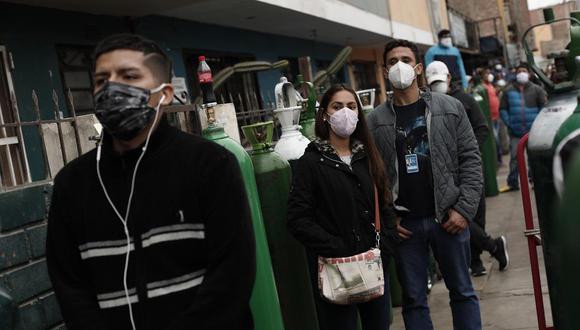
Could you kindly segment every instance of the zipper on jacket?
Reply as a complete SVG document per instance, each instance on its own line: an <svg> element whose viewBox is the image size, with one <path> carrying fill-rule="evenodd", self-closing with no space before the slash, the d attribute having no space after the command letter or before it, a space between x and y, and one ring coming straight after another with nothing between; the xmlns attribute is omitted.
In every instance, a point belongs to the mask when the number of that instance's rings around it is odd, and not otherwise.
<svg viewBox="0 0 580 330"><path fill-rule="evenodd" d="M355 249L358 251L360 244L361 238L360 240L360 235L355 228L352 228L352 232L355 240ZM343 165L348 165L344 163L344 162L336 160L328 156L321 152L321 155L325 158L335 163ZM352 164L351 162L351 167L349 167L349 172L353 173L354 175L354 172L351 168L355 161L361 160L363 158L358 158L360 159L353 160ZM360 229L360 222L358 225Z"/></svg>
<svg viewBox="0 0 580 330"><path fill-rule="evenodd" d="M525 98L524 96L525 86L523 86L520 88L521 106L522 125L522 128L524 132L528 129L527 128L525 114Z"/></svg>
<svg viewBox="0 0 580 330"><path fill-rule="evenodd" d="M430 103L426 102L426 108L425 112L427 128L427 132L429 141L429 151L430 155L429 160L433 169L434 168L433 159L433 155L431 146L432 144L431 127L431 118ZM435 178L432 173L434 202L435 209L434 220L437 223L441 223L438 219L439 208L438 204L436 191ZM430 171L433 173L433 170Z"/></svg>
<svg viewBox="0 0 580 330"><path fill-rule="evenodd" d="M397 115L395 110L394 109L394 97L390 102L390 108L394 116L394 124L395 137L393 145L393 147L395 158L395 168L397 184L398 188L397 195L399 195L400 188L399 183L400 185L399 174L399 168L397 151L396 147L397 131ZM395 200L393 200L393 205L396 210ZM393 187L394 189L394 184Z"/></svg>

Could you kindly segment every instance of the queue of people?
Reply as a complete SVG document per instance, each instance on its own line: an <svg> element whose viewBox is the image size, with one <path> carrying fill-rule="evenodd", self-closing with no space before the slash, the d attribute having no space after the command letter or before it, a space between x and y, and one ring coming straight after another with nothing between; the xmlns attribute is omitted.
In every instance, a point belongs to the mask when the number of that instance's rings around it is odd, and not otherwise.
<svg viewBox="0 0 580 330"><path fill-rule="evenodd" d="M498 165L502 165L503 154L510 153L509 173L504 191L510 191L519 190L519 178L517 162L517 146L520 138L529 132L536 117L547 101L547 93L542 87L534 83L527 63L523 62L509 72L504 70L501 64L496 64L494 68L488 67L477 68L474 75L478 78L475 85L480 85L484 91L484 96L488 101L491 116L492 126L497 152ZM503 143L504 138L508 143ZM504 151L504 145L508 146Z"/></svg>
<svg viewBox="0 0 580 330"><path fill-rule="evenodd" d="M321 330L355 330L359 314L363 330L389 329L389 263L394 261L403 291L403 317L406 329L433 329L427 301L428 268L431 249L449 293L454 329L482 329L479 301L470 277L486 274L479 255L485 249L498 261L500 270L508 269L509 261L505 236L493 238L485 232L485 203L480 146L490 133L496 135L496 126L489 128L474 98L465 92L467 82L460 53L451 45L449 31L441 31L438 45L427 53L425 68L416 44L405 40L392 40L383 48L383 73L394 95L365 118L360 101L353 90L343 85L332 86L321 98L315 125L316 138L295 165L288 206L287 230L305 247ZM228 151L211 142L178 131L169 125L160 106L171 102L174 87L170 84L171 62L159 45L138 35L116 35L103 40L95 49L94 64L96 115L105 128L99 147L68 164L56 177L48 224L47 259L49 274L68 329L254 329L249 304L255 273L255 255L250 215L238 163ZM499 97L492 84L503 68L486 69L480 73L493 104L492 120L505 122L514 141L528 130L535 116L546 100L541 88L529 82L529 70L522 64L517 70L517 78ZM350 303L338 303L321 294L321 268L330 267ZM340 273L340 268L327 261L339 259L338 263L367 262L360 274ZM361 276L375 276L380 285L361 289ZM517 166L507 180L512 188L517 189Z"/></svg>

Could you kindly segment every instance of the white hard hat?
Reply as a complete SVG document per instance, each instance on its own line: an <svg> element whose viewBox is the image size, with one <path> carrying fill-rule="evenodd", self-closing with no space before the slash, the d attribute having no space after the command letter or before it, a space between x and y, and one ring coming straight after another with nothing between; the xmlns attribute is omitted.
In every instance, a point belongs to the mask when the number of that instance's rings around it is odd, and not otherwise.
<svg viewBox="0 0 580 330"><path fill-rule="evenodd" d="M446 83L449 73L449 71L447 67L444 62L438 61L434 61L428 65L426 69L426 78L429 85L436 81L445 81Z"/></svg>

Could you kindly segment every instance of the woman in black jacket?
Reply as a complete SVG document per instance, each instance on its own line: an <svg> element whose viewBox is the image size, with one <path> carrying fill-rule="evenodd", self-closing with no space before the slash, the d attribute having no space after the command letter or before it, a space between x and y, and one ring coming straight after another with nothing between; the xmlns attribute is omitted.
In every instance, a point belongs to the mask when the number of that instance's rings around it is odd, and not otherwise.
<svg viewBox="0 0 580 330"><path fill-rule="evenodd" d="M316 117L315 131L317 139L309 144L304 154L295 164L292 187L289 199L288 214L288 228L292 235L306 247L308 260L321 330L356 330L357 309L360 314L364 330L388 329L389 319L388 264L390 253L388 234L394 227L393 216L384 165L370 136L359 99L353 90L339 84L329 89L322 98ZM352 305L337 305L323 300L319 292L317 280L317 257L339 257L350 256L367 251L376 245L376 237L374 227L374 185L378 188L381 211L381 252L385 277L385 295L369 302Z"/></svg>

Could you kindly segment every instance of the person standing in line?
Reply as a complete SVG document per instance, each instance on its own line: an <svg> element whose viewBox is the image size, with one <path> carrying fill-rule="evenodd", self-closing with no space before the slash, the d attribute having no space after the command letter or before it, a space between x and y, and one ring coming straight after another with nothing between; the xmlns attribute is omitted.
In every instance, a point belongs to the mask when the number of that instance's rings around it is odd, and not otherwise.
<svg viewBox="0 0 580 330"><path fill-rule="evenodd" d="M502 157L501 144L499 138L499 127L500 121L499 107L500 101L498 96L498 92L493 84L495 79L494 75L488 67L484 69L480 69L478 72L481 78L483 88L485 89L487 97L489 104L489 108L491 116L493 133L496 144L496 151L498 163L500 166L502 162Z"/></svg>
<svg viewBox="0 0 580 330"><path fill-rule="evenodd" d="M509 85L503 93L500 103L500 110L501 118L508 129L510 140L510 170L507 180L508 190L519 190L519 174L517 160L517 148L520 138L527 133L528 133L536 117L547 101L547 95L544 89L530 81L530 75L527 63L520 63L516 70L516 81Z"/></svg>
<svg viewBox="0 0 580 330"><path fill-rule="evenodd" d="M443 29L438 34L438 44L430 47L425 55L425 65L428 65L435 60L440 61L446 64L450 72L453 81L460 81L461 85L464 90L468 88L468 82L464 65L461 54L458 48L454 47L450 30Z"/></svg>
<svg viewBox="0 0 580 330"><path fill-rule="evenodd" d="M143 330L183 330L187 329L214 330L228 329L249 330L254 328L250 306L255 274L255 246L250 211L239 166L233 154L215 143L180 131L170 126L161 107L172 102L171 61L155 42L135 34L118 34L106 38L97 45L93 58L96 115L104 129L98 147L67 164L55 178L49 215L46 249L48 271L67 329L74 330L136 329Z"/></svg>
<svg viewBox="0 0 580 330"><path fill-rule="evenodd" d="M448 70L444 63L438 61L434 61L426 68L426 79L432 91L447 94L459 100L462 104L466 112L475 135L480 152L482 152L483 145L488 137L489 131L486 120L477 102L473 96L463 91L460 87L453 84ZM474 221L469 224L471 236L471 271L473 276L484 276L487 272L480 257L483 250L490 253L498 262L500 271L506 270L509 265L509 256L507 250L507 242L505 236L501 236L494 239L485 231L486 221L486 206L485 191L482 190L480 202Z"/></svg>
<svg viewBox="0 0 580 330"><path fill-rule="evenodd" d="M309 144L304 154L296 163L288 205L287 227L292 235L305 246L321 330L355 330L357 326L357 312L361 319L363 330L384 330L389 328L389 316L388 265L391 253L390 243L394 238L394 214L391 207L389 187L383 163L368 130L361 103L353 90L342 85L337 85L330 88L323 96L316 116L315 131L317 138ZM380 205L381 229L380 247L385 280L385 292L382 297L363 303L348 305L333 304L321 298L317 279L318 257L340 257L351 256L367 251L376 244L376 233L374 228L375 214L374 208L375 190Z"/></svg>
<svg viewBox="0 0 580 330"><path fill-rule="evenodd" d="M385 77L393 87L393 97L373 111L368 118L370 130L385 164L397 214L396 227L400 240L396 248L397 273L403 290L403 314L406 330L426 330L433 329L427 298L429 251L431 247L449 292L454 328L465 330L480 330L482 326L478 298L473 288L469 271L470 261L470 239L469 222L473 220L477 211L483 184L481 159L473 131L461 102L448 95L419 89L418 80L423 79L424 73L417 46L406 40L394 40L386 44L383 55Z"/></svg>

